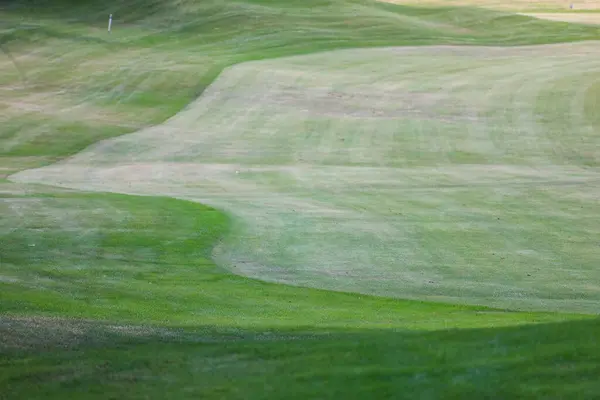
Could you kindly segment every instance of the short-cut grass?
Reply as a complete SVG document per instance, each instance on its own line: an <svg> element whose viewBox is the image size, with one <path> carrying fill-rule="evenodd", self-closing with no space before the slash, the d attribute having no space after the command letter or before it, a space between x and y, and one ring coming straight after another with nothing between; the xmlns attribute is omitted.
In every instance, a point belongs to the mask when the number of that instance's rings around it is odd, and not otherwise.
<svg viewBox="0 0 600 400"><path fill-rule="evenodd" d="M469 47L438 47L341 51L238 65L224 72L199 100L165 124L98 144L60 164L38 170L30 170L13 177L22 182L45 182L77 189L166 195L204 202L230 212L237 227L220 249L218 260L235 272L276 282L399 297L527 309L595 312L600 305L600 275L595 267L600 260L594 237L598 235L600 146L596 106L600 93L600 61L595 55L596 42L577 44L509 48Z"/></svg>
<svg viewBox="0 0 600 400"><path fill-rule="evenodd" d="M131 1L21 0L0 5L0 356L0 398L289 398L463 398L467 395L492 398L593 397L598 391L598 322L594 315L509 311L506 307L596 311L593 237L596 232L596 107L599 96L593 43L530 48L532 64L517 49L441 47L325 53L335 49L414 45L526 45L600 39L598 27L549 22L520 15L466 8L418 8L358 0L141 0ZM275 281L409 297L445 300L493 304L489 296L465 281L482 282L483 275L515 285L536 285L536 291L502 294L502 309L404 300L281 285L232 274L230 270ZM147 195L85 193L46 184ZM138 130L138 134L104 142L73 156L93 143ZM19 171L65 160L58 165L13 175ZM113 33L105 32L108 13L114 14ZM279 57L309 53L323 54L284 59ZM182 114L169 118L201 94ZM468 275L456 281L461 264ZM460 293L451 293L450 275ZM437 269L439 277L423 279Z"/></svg>
<svg viewBox="0 0 600 400"><path fill-rule="evenodd" d="M466 393L512 397L541 397L558 390L564 396L596 392L600 361L595 341L600 327L596 318L565 314L512 312L485 308L404 301L272 284L233 275L215 266L210 257L212 249L229 228L226 216L218 211L197 204L166 198L141 198L119 195L39 192L35 195L3 197L0 290L0 355L0 387L7 398L143 398L307 398L362 398L369 395L409 398L428 396L460 397Z"/></svg>
<svg viewBox="0 0 600 400"><path fill-rule="evenodd" d="M2 5L3 24L0 28L0 41L4 52L0 54L0 119L2 123L0 177L31 166L48 164L100 140L160 123L178 111L202 92L224 67L245 61L344 48L402 45L460 44L509 45L563 42L597 39L600 35L599 28L547 22L529 17L476 9L448 8L441 9L408 7L361 0L293 1L246 1L236 2L209 0L162 1L140 0L125 3L120 0L81 2L63 0L48 3L23 0ZM105 32L109 12L114 14L112 35Z"/></svg>

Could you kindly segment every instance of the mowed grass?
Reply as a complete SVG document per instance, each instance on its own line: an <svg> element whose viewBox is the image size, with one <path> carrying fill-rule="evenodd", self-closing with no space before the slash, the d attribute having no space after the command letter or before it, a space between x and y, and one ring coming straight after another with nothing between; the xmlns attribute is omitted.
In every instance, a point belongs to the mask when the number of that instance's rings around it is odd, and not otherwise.
<svg viewBox="0 0 600 400"><path fill-rule="evenodd" d="M16 317L29 310L48 317L87 318L126 323L150 323L167 326L204 326L265 329L281 327L291 330L318 327L325 329L375 327L383 328L426 329L513 324L520 322L543 322L575 317L550 314L523 314L507 312L491 312L487 309L413 302L398 302L392 299L297 288L266 283L237 276L217 267L211 259L213 248L226 233L229 226L227 217L219 211L194 203L166 198L137 197L101 194L53 193L39 194L32 196L11 196L3 198L2 253L2 314ZM432 318L439 311L441 316Z"/></svg>
<svg viewBox="0 0 600 400"><path fill-rule="evenodd" d="M599 209L596 200L600 189L597 102L600 86L600 66L593 43L511 48L443 47L365 50L350 50L239 65L225 71L197 102L164 124L91 147L66 161L43 169L26 171L13 177L19 182L48 183L77 189L180 197L207 203L230 212L236 227L217 251L218 261L237 273L276 282L388 296L535 310L555 310L596 313L600 304L598 235Z"/></svg>
<svg viewBox="0 0 600 400"><path fill-rule="evenodd" d="M564 314L513 312L476 307L405 301L277 285L233 275L212 263L214 255L223 263L252 247L261 258L265 253L239 214L226 215L210 208L173 199L82 193L2 180L0 208L0 398L119 398L265 398L464 397L467 392L490 397L593 396L597 391L597 319ZM3 176L68 157L91 143L162 122L202 92L224 67L244 61L342 48L418 44L470 44L509 45L598 39L599 29L538 21L527 17L464 9L431 10L355 1L268 2L189 1L175 2L64 2L45 9L3 4L2 47L1 84L0 166ZM313 209L315 221L326 221L324 210L336 216L342 199L357 201L355 192L339 197L317 187L336 181L318 176L329 173L317 158L315 186L287 196L292 179L282 174L281 157L292 153L281 139L267 156L271 170L257 168L255 159L232 180L237 164L216 165L189 159L191 152L183 152L172 171L154 160L137 165L138 175L116 168L112 187L92 172L85 181L95 189L140 192L150 173L153 193L218 202L226 207L252 198L261 184L273 194L271 201L254 210L256 226L265 227L264 218L279 220L283 206L292 223L299 208L298 227L307 226L306 214ZM125 146L93 162L106 165L146 152L140 145ZM282 75L281 64L261 66L277 76L276 84L291 84L292 108L296 107L299 89ZM21 174L18 180L71 185L77 174L71 171L62 179ZM247 65L226 73L241 73L242 92L265 80L245 78ZM577 164L575 170L551 169L567 176L590 178ZM169 145L172 121L154 131ZM105 34L106 15L115 13L114 33ZM585 110L593 110L596 90L585 94ZM241 258L243 272L266 265ZM182 193L181 184L191 171L190 193ZM342 171L348 189L366 178L350 178ZM327 235L322 238L348 246L348 239ZM218 182L198 181L198 168ZM297 245L291 258L306 255L308 249ZM574 233L578 237L591 229L592 220ZM365 243L376 253L385 241ZM327 197L325 204L311 200L316 192ZM254 112L261 114L261 98L254 98ZM593 218L593 203L579 219ZM577 108L578 114L594 120L594 113ZM316 79L328 79L334 76L327 68ZM289 66L292 77L307 67ZM201 99L223 101L218 92ZM78 173L91 172L86 158ZM248 197L236 195L224 200L235 190L244 190ZM595 163L594 154L583 157L580 162ZM234 145L227 157L242 156ZM331 157L332 143L321 145ZM360 231L363 221L349 219ZM109 141L97 149L115 149ZM383 171L363 169L374 177ZM295 245L289 235L282 246ZM380 238L394 235L382 228ZM348 105L343 103L342 116L347 117ZM367 229L380 229L370 221Z"/></svg>
<svg viewBox="0 0 600 400"><path fill-rule="evenodd" d="M473 330L422 332L401 332L389 330L348 331L342 334L294 334L268 331L263 333L214 331L203 329L148 334L148 338L133 338L113 328L63 325L63 329L87 332L78 336L86 345L51 353L37 353L27 356L7 369L1 383L12 398L42 399L61 399L65 396L92 399L119 398L124 395L134 399L188 398L241 399L301 399L305 398L336 399L360 399L372 396L403 399L422 398L446 398L459 399L469 395L487 398L595 398L598 390L597 322L572 322L565 324ZM138 333L134 327L129 329L130 335ZM32 324L25 324L24 335Z"/></svg>
<svg viewBox="0 0 600 400"><path fill-rule="evenodd" d="M92 143L161 122L178 111L199 94L225 66L253 59L261 59L340 48L416 44L514 44L543 43L592 39L600 37L598 29L540 21L529 17L481 10L401 7L375 2L338 0L303 2L250 1L226 2L212 0L168 2L144 0L126 4L120 1L79 3L65 0L55 3L10 2L3 6L0 33L3 52L0 58L0 104L2 125L0 173L5 176L20 169L32 166L31 154L37 158L33 164L44 165L80 150ZM109 35L106 31L108 13L114 13L113 33Z"/></svg>
<svg viewBox="0 0 600 400"><path fill-rule="evenodd" d="M226 216L215 210L193 203L164 198L140 198L116 195L39 193L34 196L3 197L2 254L0 340L0 386L6 398L101 398L126 396L130 398L320 398L361 398L370 395L399 398L463 396L465 392L499 396L543 396L555 392L555 378L560 377L562 395L593 393L598 389L597 319L573 315L542 313L521 313L471 307L402 301L271 284L232 275L214 265L210 258L213 247L229 228Z"/></svg>

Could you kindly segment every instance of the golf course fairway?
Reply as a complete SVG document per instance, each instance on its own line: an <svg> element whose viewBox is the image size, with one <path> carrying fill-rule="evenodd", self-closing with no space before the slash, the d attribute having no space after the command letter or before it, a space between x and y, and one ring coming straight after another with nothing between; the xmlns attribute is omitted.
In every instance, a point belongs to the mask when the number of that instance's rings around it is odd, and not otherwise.
<svg viewBox="0 0 600 400"><path fill-rule="evenodd" d="M117 1L20 1L2 4L0 78L0 399L107 398L321 399L404 398L594 398L600 391L599 374L600 238L600 67L598 26L549 21L521 14L559 11L554 4L530 10L512 4L450 7L428 2L421 7L363 0ZM111 33L106 29L107 15L114 14Z"/></svg>

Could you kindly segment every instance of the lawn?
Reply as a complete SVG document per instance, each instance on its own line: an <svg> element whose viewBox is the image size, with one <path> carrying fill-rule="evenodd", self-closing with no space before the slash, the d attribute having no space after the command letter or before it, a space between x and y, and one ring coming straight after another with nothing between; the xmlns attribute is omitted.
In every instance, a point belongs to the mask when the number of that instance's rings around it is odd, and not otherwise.
<svg viewBox="0 0 600 400"><path fill-rule="evenodd" d="M211 249L228 228L227 218L220 212L194 203L164 198L39 192L34 196L3 197L3 217L9 224L3 224L0 341L0 385L6 398L165 398L305 398L361 398L375 393L383 397L462 397L466 392L499 397L541 397L554 393L560 376L560 394L568 397L598 391L597 319L591 316L545 313L513 312L483 308L408 301L291 287L235 276L217 267L210 259Z"/></svg>
<svg viewBox="0 0 600 400"><path fill-rule="evenodd" d="M0 398L407 398L463 398L467 393L489 398L592 397L598 392L598 276L597 271L598 117L600 65L593 53L600 29L470 8L419 8L353 0L286 2L273 0L144 2L36 2L5 3L0 10L3 57L0 61L0 373ZM106 33L107 14L114 13L113 33Z"/></svg>
<svg viewBox="0 0 600 400"><path fill-rule="evenodd" d="M511 308L595 313L600 302L598 234L600 176L597 171L600 160L596 99L600 96L600 62L595 54L596 43L504 48L476 47L427 47L348 50L244 64L227 69L198 100L166 123L93 146L62 163L13 176L19 182L48 183L77 189L178 197L203 202L229 212L236 227L217 250L219 262L238 273L275 282L396 297Z"/></svg>

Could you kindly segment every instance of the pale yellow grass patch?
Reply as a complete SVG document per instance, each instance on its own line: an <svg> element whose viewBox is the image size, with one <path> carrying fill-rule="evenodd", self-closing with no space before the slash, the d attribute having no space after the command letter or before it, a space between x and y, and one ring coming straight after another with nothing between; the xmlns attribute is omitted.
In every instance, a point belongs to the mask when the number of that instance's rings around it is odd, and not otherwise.
<svg viewBox="0 0 600 400"><path fill-rule="evenodd" d="M171 86L174 79L182 79L189 75L195 83L196 76L211 65L205 56L185 53L185 57L175 53L145 50L123 50L112 52L90 46L67 45L51 42L41 48L23 49L17 48L11 49L12 58L0 57L0 121L6 125L13 120L23 121L28 118L58 122L80 122L92 125L110 125L139 130L155 117L156 111L151 108L129 108L119 105L140 92L161 84ZM13 141L28 140L28 130L24 129ZM1 143L5 147L11 147L9 143ZM44 129L37 123L36 128Z"/></svg>
<svg viewBox="0 0 600 400"><path fill-rule="evenodd" d="M33 94L22 91L21 93L13 93L13 95L0 98L0 104L4 107L2 119L29 117L36 117L44 119L53 119L54 121L73 122L84 122L94 124L113 124L134 129L139 129L144 126L140 123L132 123L128 115L117 112L116 110L71 98L64 91L58 92L40 92Z"/></svg>
<svg viewBox="0 0 600 400"><path fill-rule="evenodd" d="M533 17L543 19L555 21L569 22L573 23L592 24L600 24L600 13L533 13L529 14L525 14Z"/></svg>
<svg viewBox="0 0 600 400"><path fill-rule="evenodd" d="M570 9L570 5L573 4L575 10L591 10L600 9L600 2L596 0L503 0L380 0L387 2L399 4L422 6L468 6L510 11L516 11L539 10L544 9L551 10Z"/></svg>
<svg viewBox="0 0 600 400"><path fill-rule="evenodd" d="M134 131L161 120L170 112L168 102L161 103L160 92L183 93L192 98L191 88L198 86L198 76L212 66L212 61L202 54L132 49L109 51L103 46L82 45L57 41L49 41L42 46L32 45L7 47L12 57L0 56L0 121L2 133L0 140L3 155L0 159L0 179L23 169L39 167L53 161L52 157L22 157L23 154L45 153L44 144L47 140L54 158L60 155L60 145L55 138L63 136L65 141L79 140L82 145L88 140L76 136L90 134L89 142L101 137L121 133L126 130ZM152 106L137 104L135 98L156 103Z"/></svg>
<svg viewBox="0 0 600 400"><path fill-rule="evenodd" d="M95 53L88 54L62 47L55 49L49 44L47 49L38 49L23 51L16 49L11 52L17 66L5 58L0 65L0 74L3 83L0 93L0 106L3 110L1 118L5 124L14 118L33 117L69 122L82 122L94 124L118 124L129 125L133 129L142 127L142 125L131 121L136 119L134 114L124 114L96 103L97 98L94 93L83 96L79 91L79 87L87 82L96 70L88 65L84 69L79 66L80 59L88 57L99 62L105 58ZM62 54L56 58L55 54Z"/></svg>

